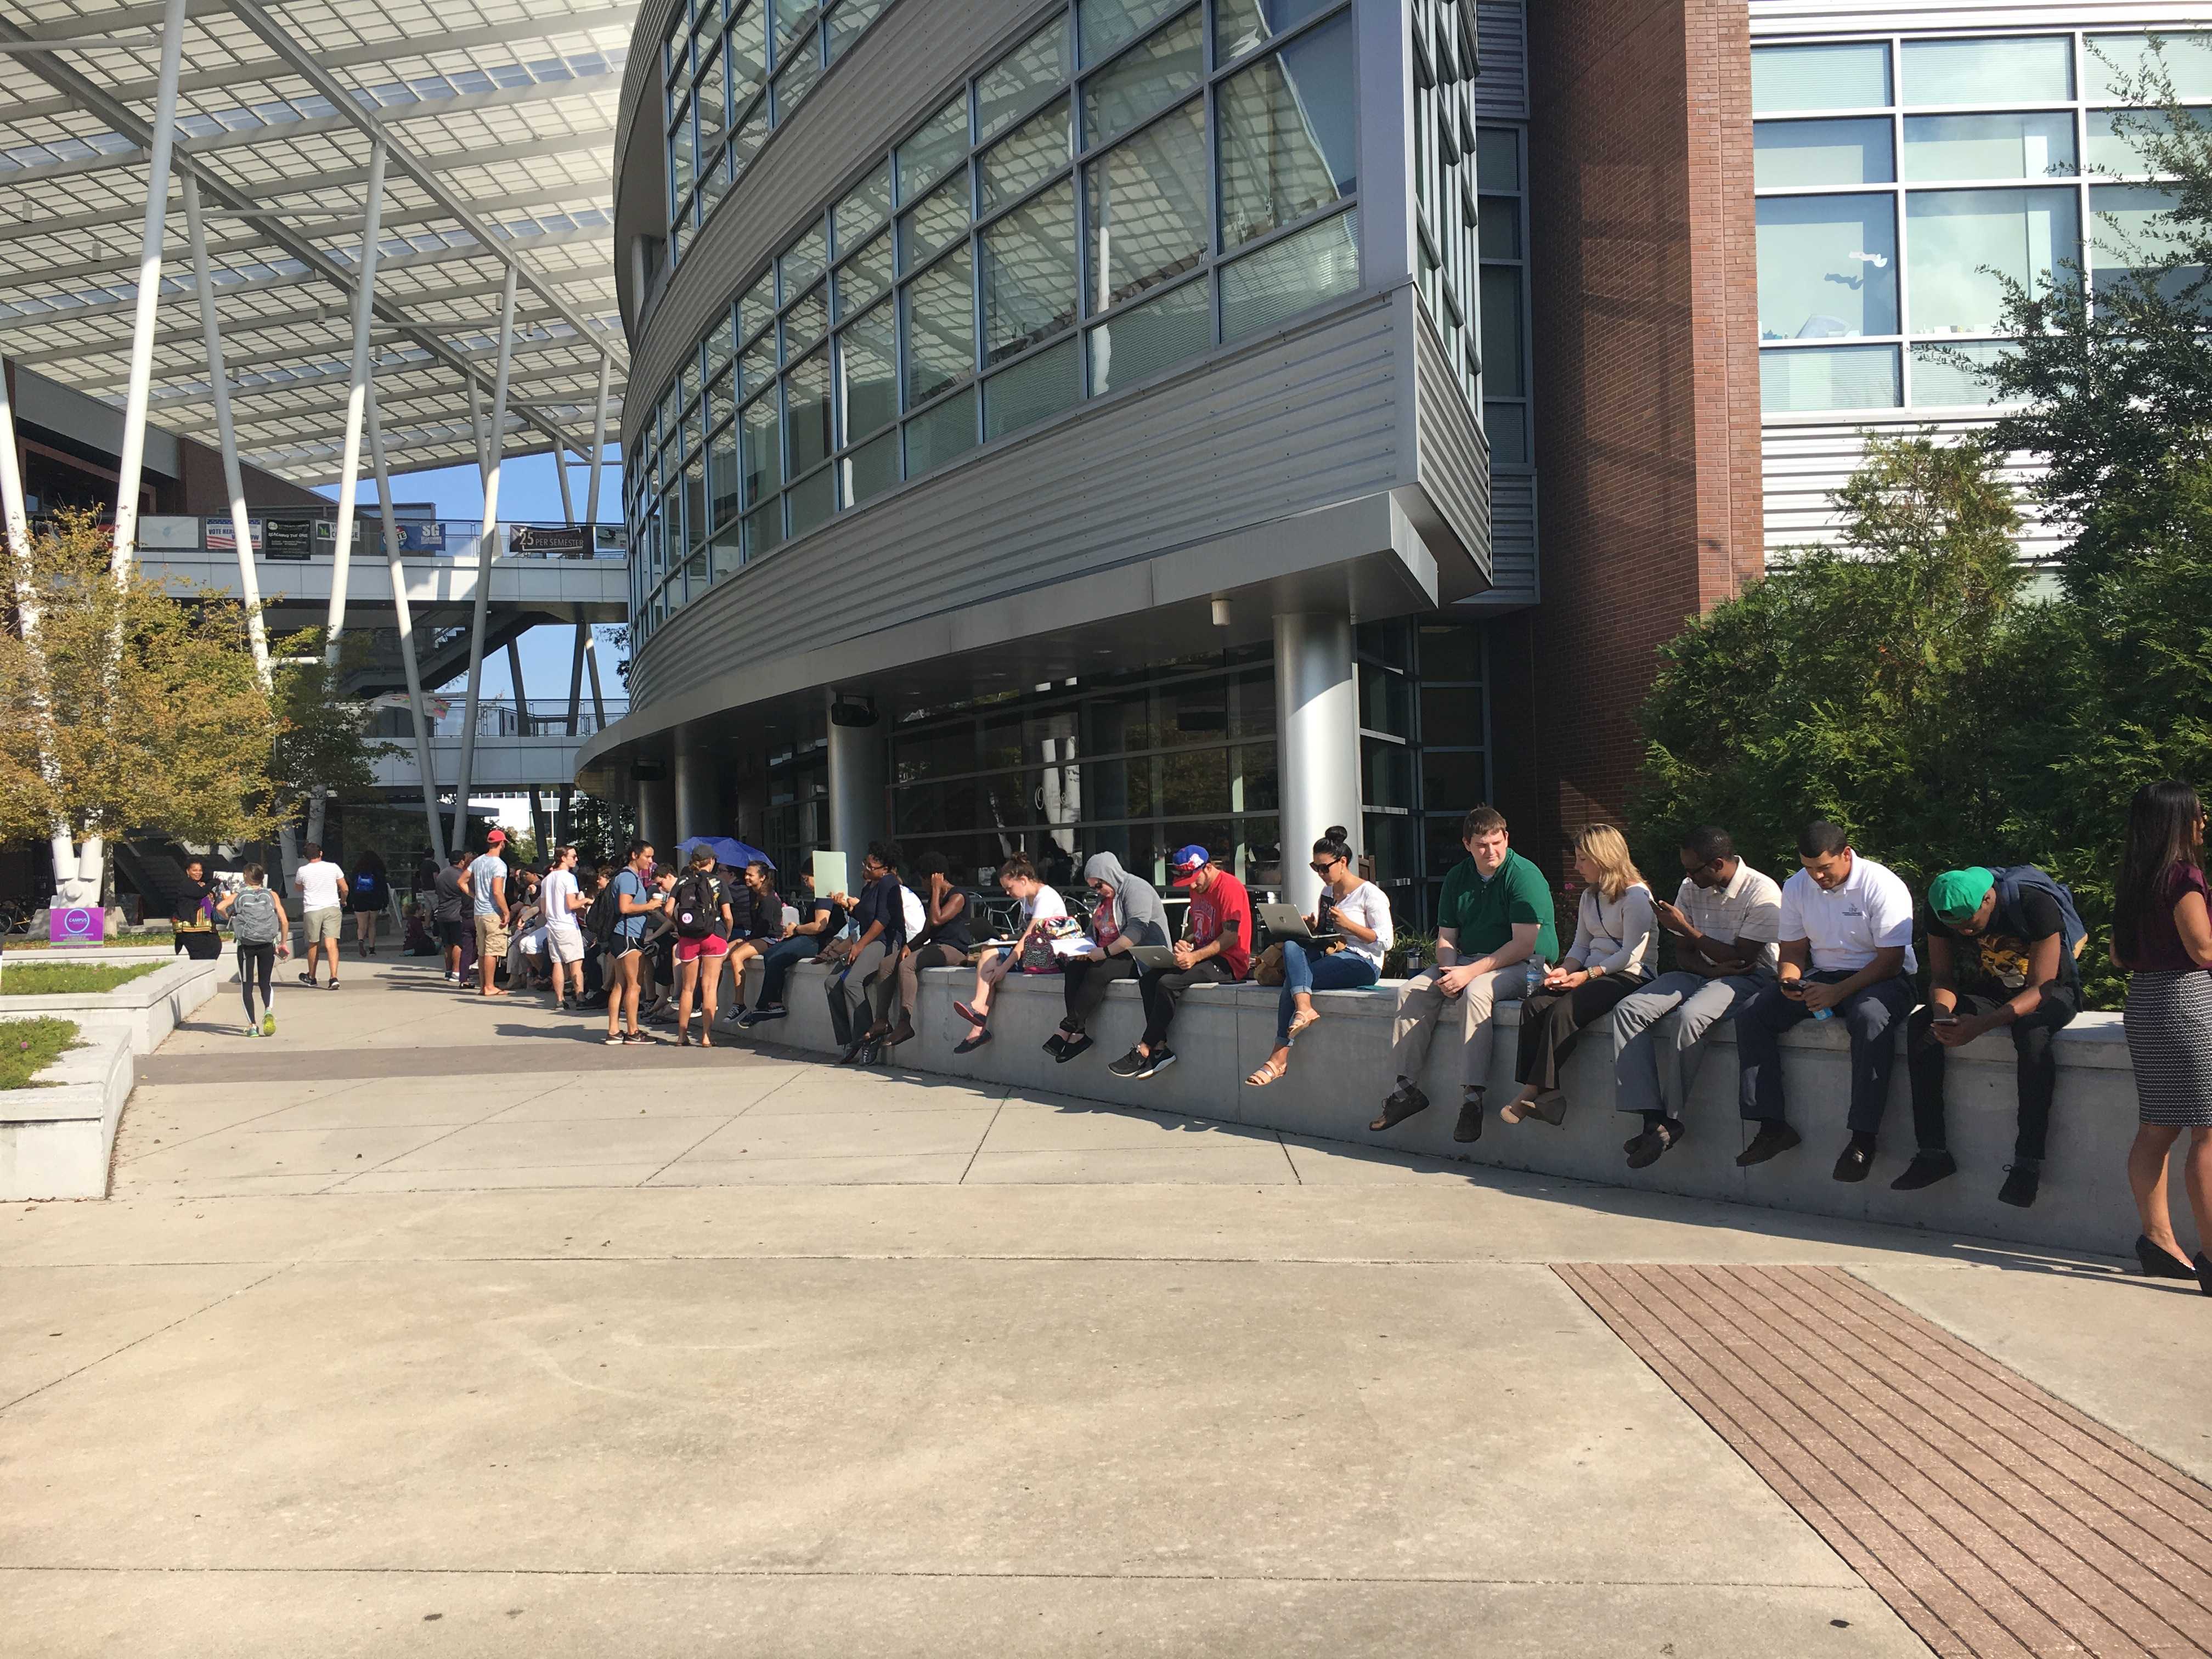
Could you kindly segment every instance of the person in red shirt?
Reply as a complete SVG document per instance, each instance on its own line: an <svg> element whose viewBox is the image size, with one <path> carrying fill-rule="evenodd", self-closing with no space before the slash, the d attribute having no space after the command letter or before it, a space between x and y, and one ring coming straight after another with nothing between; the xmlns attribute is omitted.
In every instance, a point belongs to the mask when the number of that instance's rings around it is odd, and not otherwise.
<svg viewBox="0 0 2212 1659"><path fill-rule="evenodd" d="M1147 1018L1143 1036L1137 1046L1108 1068L1117 1078L1148 1079L1173 1063L1176 1057L1164 1039L1175 1012L1176 998L1193 985L1239 981L1249 973L1253 924L1249 895L1238 878L1212 862L1206 848L1193 844L1179 849L1170 862L1175 885L1190 891L1186 936L1174 945L1173 966L1142 971L1137 981Z"/></svg>

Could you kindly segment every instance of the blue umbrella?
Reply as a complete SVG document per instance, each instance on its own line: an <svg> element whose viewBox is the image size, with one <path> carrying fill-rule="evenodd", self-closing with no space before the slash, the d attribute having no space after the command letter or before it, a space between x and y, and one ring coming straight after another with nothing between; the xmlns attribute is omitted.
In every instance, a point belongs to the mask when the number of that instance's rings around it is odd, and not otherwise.
<svg viewBox="0 0 2212 1659"><path fill-rule="evenodd" d="M691 836L679 842L677 851L679 864L687 861L693 849L703 845L714 851L720 864L741 869L750 862L762 862L774 869L774 861L763 852L743 842L727 836Z"/></svg>

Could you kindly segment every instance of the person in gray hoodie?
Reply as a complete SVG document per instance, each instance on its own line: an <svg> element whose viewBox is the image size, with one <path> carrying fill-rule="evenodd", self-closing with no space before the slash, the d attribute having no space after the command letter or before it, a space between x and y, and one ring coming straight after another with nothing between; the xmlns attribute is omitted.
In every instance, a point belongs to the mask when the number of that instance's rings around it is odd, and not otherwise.
<svg viewBox="0 0 2212 1659"><path fill-rule="evenodd" d="M1085 879L1099 899L1085 926L1090 948L1063 959L1062 970L1066 1013L1060 1027L1043 1046L1057 1062L1066 1063L1094 1045L1085 1026L1102 1005L1114 980L1135 977L1139 964L1129 952L1139 945L1165 946L1170 942L1164 910L1156 888L1128 872L1113 853L1101 853L1091 857L1085 867Z"/></svg>

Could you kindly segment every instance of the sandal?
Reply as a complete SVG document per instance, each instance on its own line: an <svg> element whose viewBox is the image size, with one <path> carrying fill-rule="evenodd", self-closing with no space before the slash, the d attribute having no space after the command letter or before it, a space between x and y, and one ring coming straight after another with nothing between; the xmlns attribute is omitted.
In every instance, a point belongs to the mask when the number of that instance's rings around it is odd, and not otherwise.
<svg viewBox="0 0 2212 1659"><path fill-rule="evenodd" d="M1286 1075L1287 1066L1271 1059L1266 1061L1245 1080L1248 1086L1258 1087L1266 1086Z"/></svg>
<svg viewBox="0 0 2212 1659"><path fill-rule="evenodd" d="M1517 1097L1499 1109L1501 1120L1507 1124L1516 1126L1534 1109L1536 1097L1532 1096Z"/></svg>
<svg viewBox="0 0 2212 1659"><path fill-rule="evenodd" d="M1299 1036L1321 1020L1322 1017L1317 1012L1310 1011L1294 1016L1287 1029L1286 1045L1294 1045Z"/></svg>

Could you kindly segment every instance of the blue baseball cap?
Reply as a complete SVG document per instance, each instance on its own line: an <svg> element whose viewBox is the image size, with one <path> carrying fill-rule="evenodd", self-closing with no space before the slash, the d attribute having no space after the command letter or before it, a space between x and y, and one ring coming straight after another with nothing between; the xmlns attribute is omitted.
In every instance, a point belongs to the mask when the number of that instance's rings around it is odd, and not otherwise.
<svg viewBox="0 0 2212 1659"><path fill-rule="evenodd" d="M1207 849L1201 845L1191 844L1179 849L1171 856L1170 867L1174 885L1180 887L1187 884L1197 871L1210 861Z"/></svg>

